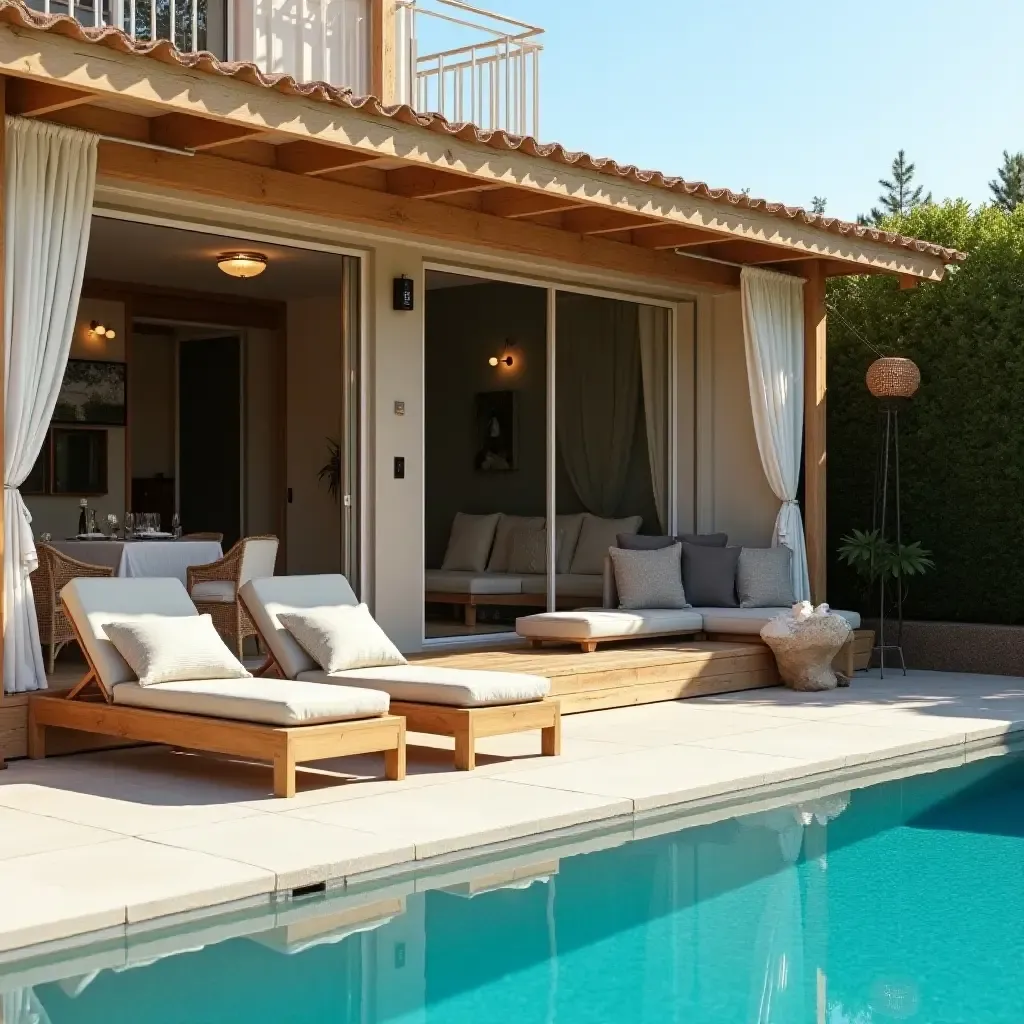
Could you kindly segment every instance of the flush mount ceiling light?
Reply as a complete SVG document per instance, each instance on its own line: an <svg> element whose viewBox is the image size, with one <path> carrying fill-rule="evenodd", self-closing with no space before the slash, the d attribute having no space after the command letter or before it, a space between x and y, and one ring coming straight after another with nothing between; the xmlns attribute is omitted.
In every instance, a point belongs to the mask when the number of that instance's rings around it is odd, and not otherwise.
<svg viewBox="0 0 1024 1024"><path fill-rule="evenodd" d="M220 254L217 258L217 265L221 271L230 276L238 278L251 278L260 275L266 268L268 261L266 256L260 253L252 252L228 252Z"/></svg>
<svg viewBox="0 0 1024 1024"><path fill-rule="evenodd" d="M96 337L101 338L114 339L116 336L115 329L109 328L94 319L90 324L90 330Z"/></svg>

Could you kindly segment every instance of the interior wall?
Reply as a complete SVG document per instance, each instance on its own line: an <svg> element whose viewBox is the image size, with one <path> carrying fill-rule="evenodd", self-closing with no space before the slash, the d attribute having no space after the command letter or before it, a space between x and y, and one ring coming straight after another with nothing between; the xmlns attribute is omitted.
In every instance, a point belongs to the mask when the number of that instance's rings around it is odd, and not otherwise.
<svg viewBox="0 0 1024 1024"><path fill-rule="evenodd" d="M133 332L131 368L129 386L135 412L131 427L131 471L133 476L142 478L162 476L173 478L175 474L175 444L176 414L175 410L176 350L175 339L171 336Z"/></svg>
<svg viewBox="0 0 1024 1024"><path fill-rule="evenodd" d="M286 379L287 399L287 485L292 497L286 508L286 566L289 574L340 572L342 563L340 506L316 476L328 459L327 440L341 441L342 419L342 310L340 294L289 301L287 309Z"/></svg>
<svg viewBox="0 0 1024 1024"><path fill-rule="evenodd" d="M125 361L126 320L124 303L104 300L83 299L79 306L69 358L117 361ZM37 495L24 497L32 519L32 528L36 538L48 532L55 540L73 536L77 531L80 498L76 496ZM111 512L122 518L126 504L125 481L125 427L106 427L107 435L108 493L89 498L90 508L95 509L100 521ZM88 326L94 319L115 330L115 339L95 338ZM129 409L133 400L131 375L129 373L128 388Z"/></svg>
<svg viewBox="0 0 1024 1024"><path fill-rule="evenodd" d="M281 445L284 390L280 379L282 339L278 331L263 329L250 329L246 332L244 361L245 379L245 516L244 529L249 535L281 534L284 526L282 519L284 497L282 493L283 450Z"/></svg>
<svg viewBox="0 0 1024 1024"><path fill-rule="evenodd" d="M697 432L710 428L710 473L703 473L703 484L712 488L712 530L728 532L730 545L769 546L779 505L767 482L761 463L755 434L748 387L740 297L737 291L707 300L712 318L711 351L706 357L712 360L711 402L705 406Z"/></svg>

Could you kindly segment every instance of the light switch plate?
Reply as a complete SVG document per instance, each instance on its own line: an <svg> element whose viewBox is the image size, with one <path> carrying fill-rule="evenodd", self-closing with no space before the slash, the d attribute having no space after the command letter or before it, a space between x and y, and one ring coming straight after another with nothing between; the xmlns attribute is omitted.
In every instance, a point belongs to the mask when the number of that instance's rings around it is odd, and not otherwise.
<svg viewBox="0 0 1024 1024"><path fill-rule="evenodd" d="M398 416L405 416L405 401L394 401L394 414Z"/></svg>

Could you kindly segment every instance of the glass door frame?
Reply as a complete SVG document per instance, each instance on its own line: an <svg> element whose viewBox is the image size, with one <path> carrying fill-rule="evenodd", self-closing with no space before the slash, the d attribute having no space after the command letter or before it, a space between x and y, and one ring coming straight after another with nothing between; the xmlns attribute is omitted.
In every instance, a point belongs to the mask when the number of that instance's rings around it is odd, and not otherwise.
<svg viewBox="0 0 1024 1024"><path fill-rule="evenodd" d="M680 307L694 304L697 296L689 295L668 299L626 291L511 273L454 261L424 260L423 271L456 274L480 279L543 289L546 294L546 391L545 456L546 482L545 515L547 523L555 523L557 500L556 372L557 342L557 294L566 292L668 309L668 436L666 445L668 498L666 532L674 536L678 526L678 463ZM468 636L426 637L425 603L421 626L423 647L464 646L489 643L515 636L514 630ZM546 611L557 610L557 556L555 531L548 528L546 558ZM423 346L426 342L426 316L423 320ZM425 492L422 522L425 530ZM426 406L425 381L422 405Z"/></svg>

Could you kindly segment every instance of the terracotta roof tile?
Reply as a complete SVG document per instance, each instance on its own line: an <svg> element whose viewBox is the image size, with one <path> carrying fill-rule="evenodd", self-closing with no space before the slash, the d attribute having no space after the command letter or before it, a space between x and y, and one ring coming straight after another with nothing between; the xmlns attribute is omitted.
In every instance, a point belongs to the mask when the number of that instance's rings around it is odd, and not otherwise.
<svg viewBox="0 0 1024 1024"><path fill-rule="evenodd" d="M558 143L544 144L529 136L512 135L502 130L487 131L467 122L453 123L439 114L419 113L406 104L384 105L374 96L358 96L351 90L320 82L301 83L288 75L266 74L253 63L224 61L207 52L181 52L167 40L148 42L136 40L114 27L90 28L65 15L45 15L28 8L19 0L0 0L0 22L26 28L31 28L217 76L229 77L288 95L300 96L370 113L375 116L417 126L469 142L501 150L512 151L660 188L672 192L683 193L740 209L760 210L782 219L798 221L836 234L935 256L949 262L966 260L966 254L937 244L785 205L668 175L569 150Z"/></svg>

